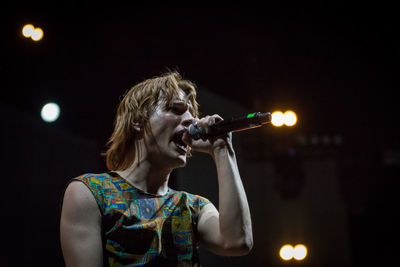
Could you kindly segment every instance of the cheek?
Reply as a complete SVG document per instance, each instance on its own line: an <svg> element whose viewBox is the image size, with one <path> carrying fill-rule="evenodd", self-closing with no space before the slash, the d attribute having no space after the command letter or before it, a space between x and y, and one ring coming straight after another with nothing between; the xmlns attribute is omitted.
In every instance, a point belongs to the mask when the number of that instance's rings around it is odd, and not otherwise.
<svg viewBox="0 0 400 267"><path fill-rule="evenodd" d="M162 119L167 122L171 123L175 123L177 120L177 116L173 114L165 114Z"/></svg>
<svg viewBox="0 0 400 267"><path fill-rule="evenodd" d="M171 114L163 114L165 115L161 116L156 120L151 123L152 130L154 135L158 135L157 136L165 134L170 134L168 130L169 129L173 130L179 123L179 121L175 115Z"/></svg>

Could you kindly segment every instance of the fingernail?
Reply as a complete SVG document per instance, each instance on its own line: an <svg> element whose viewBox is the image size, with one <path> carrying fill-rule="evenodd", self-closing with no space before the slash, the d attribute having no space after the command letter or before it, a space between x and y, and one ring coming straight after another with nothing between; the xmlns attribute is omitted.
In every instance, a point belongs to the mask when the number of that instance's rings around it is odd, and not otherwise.
<svg viewBox="0 0 400 267"><path fill-rule="evenodd" d="M209 132L209 128L207 127L205 127L205 132L208 133Z"/></svg>
<svg viewBox="0 0 400 267"><path fill-rule="evenodd" d="M199 128L200 133L203 129L203 127L201 125Z"/></svg>

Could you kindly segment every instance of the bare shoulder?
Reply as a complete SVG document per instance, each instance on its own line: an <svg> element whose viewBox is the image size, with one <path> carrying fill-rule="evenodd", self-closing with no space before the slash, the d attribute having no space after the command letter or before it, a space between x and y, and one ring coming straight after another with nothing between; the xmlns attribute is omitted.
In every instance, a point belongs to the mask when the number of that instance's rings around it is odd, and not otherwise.
<svg viewBox="0 0 400 267"><path fill-rule="evenodd" d="M211 203L209 203L201 208L199 215L198 228L198 230L201 236L206 236L210 234L213 235L215 234L214 231L215 224L219 224L219 213L215 206Z"/></svg>
<svg viewBox="0 0 400 267"><path fill-rule="evenodd" d="M214 205L215 204L209 203L205 205L201 208L199 215L199 219L200 218L203 220L210 216L215 216L220 214Z"/></svg>
<svg viewBox="0 0 400 267"><path fill-rule="evenodd" d="M102 252L101 229L101 212L92 193L86 185L79 181L72 181L67 187L64 195L60 225L60 234L61 246L66 266L82 267L80 266L102 266Z"/></svg>
<svg viewBox="0 0 400 267"><path fill-rule="evenodd" d="M86 216L92 216L96 213L100 217L100 211L93 195L87 186L83 183L79 181L72 181L67 187L64 194L63 204L62 211L65 215L74 217L79 215L79 218L83 218Z"/></svg>

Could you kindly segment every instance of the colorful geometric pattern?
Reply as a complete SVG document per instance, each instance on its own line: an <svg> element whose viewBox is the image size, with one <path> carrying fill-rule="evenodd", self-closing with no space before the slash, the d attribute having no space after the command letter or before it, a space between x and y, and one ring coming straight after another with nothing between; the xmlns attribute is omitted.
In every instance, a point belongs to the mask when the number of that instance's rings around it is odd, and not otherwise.
<svg viewBox="0 0 400 267"><path fill-rule="evenodd" d="M197 231L198 215L202 206L211 203L206 198L181 191L176 191L169 188L168 193L162 197L150 194L138 189L114 172L98 174L85 174L73 179L83 182L93 193L103 216L102 226L104 243L105 266L199 266Z"/></svg>

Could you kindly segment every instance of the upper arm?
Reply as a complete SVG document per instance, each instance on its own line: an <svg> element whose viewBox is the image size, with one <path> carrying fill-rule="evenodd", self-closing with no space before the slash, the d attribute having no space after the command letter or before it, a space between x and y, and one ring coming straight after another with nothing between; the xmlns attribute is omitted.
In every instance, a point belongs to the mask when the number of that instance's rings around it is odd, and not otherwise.
<svg viewBox="0 0 400 267"><path fill-rule="evenodd" d="M199 237L201 244L214 253L220 255L225 255L224 250L224 241L221 234L220 230L219 219L219 213L215 206L211 202L201 208L199 215L198 224L198 229Z"/></svg>
<svg viewBox="0 0 400 267"><path fill-rule="evenodd" d="M209 250L214 253L218 255L225 256L240 256L247 255L250 250L246 243L244 239L234 239L230 238L228 233L222 233L221 228L220 215L218 211L214 205L211 203L204 206L201 210L199 215L198 226L198 231L200 242L203 245ZM224 238L224 234L228 236ZM229 222L234 224L236 222Z"/></svg>
<svg viewBox="0 0 400 267"><path fill-rule="evenodd" d="M72 266L76 267L83 266L103 266L101 228L101 214L99 208L93 195L87 187L81 182L71 182L66 189L64 196L61 216L60 229L61 246L66 266Z"/></svg>

